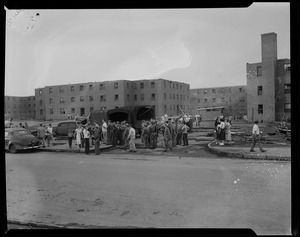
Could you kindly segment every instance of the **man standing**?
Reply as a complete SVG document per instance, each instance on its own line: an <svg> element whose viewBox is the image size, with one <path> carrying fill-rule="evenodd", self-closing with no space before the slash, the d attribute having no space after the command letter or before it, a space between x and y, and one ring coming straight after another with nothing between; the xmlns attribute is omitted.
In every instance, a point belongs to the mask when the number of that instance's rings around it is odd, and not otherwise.
<svg viewBox="0 0 300 237"><path fill-rule="evenodd" d="M113 133L114 126L113 125L111 121L112 120L108 120L107 133L107 143L108 145L112 145Z"/></svg>
<svg viewBox="0 0 300 237"><path fill-rule="evenodd" d="M103 118L102 123L102 131L103 139L103 143L107 144L107 124Z"/></svg>
<svg viewBox="0 0 300 237"><path fill-rule="evenodd" d="M164 145L165 147L164 152L168 152L167 151L169 147L170 151L172 151L172 145L171 147L170 142L172 138L172 136L169 125L168 126L168 121L166 121L164 127L163 133L164 139Z"/></svg>
<svg viewBox="0 0 300 237"><path fill-rule="evenodd" d="M39 126L37 130L37 135L38 139L42 142L43 147L45 147L45 127L44 129L43 124L40 124L40 128Z"/></svg>
<svg viewBox="0 0 300 237"><path fill-rule="evenodd" d="M149 127L149 136L150 146L149 144L150 149L155 149L156 147L156 141L155 137L157 136L157 127L154 120L151 120L151 123Z"/></svg>
<svg viewBox="0 0 300 237"><path fill-rule="evenodd" d="M99 155L100 153L100 142L101 132L98 125L97 127L96 125L94 134L95 144L95 155Z"/></svg>
<svg viewBox="0 0 300 237"><path fill-rule="evenodd" d="M136 152L135 141L135 137L136 133L134 128L133 128L131 124L129 124L129 128L130 126L128 137L130 149L128 150L131 152Z"/></svg>
<svg viewBox="0 0 300 237"><path fill-rule="evenodd" d="M255 121L255 124L253 125L252 134L252 145L250 151L250 152L254 152L254 148L257 142L261 152L263 152L267 151L263 149L261 145L260 137L260 133L259 128L257 124L258 124L258 121Z"/></svg>
<svg viewBox="0 0 300 237"><path fill-rule="evenodd" d="M90 133L86 127L87 126L84 126L83 135L84 135L85 147L85 152L88 156L89 155L90 149L90 145L89 141L90 137Z"/></svg>
<svg viewBox="0 0 300 237"><path fill-rule="evenodd" d="M185 122L184 125L182 127L182 132L183 142L183 146L188 146L188 130L190 129Z"/></svg>
<svg viewBox="0 0 300 237"><path fill-rule="evenodd" d="M47 129L48 137L47 138L48 148L50 146L50 142L51 142L53 146L53 129L51 124L50 123Z"/></svg>
<svg viewBox="0 0 300 237"><path fill-rule="evenodd" d="M128 137L130 128L128 123L126 121L125 124L125 129L123 135L124 144L123 148L125 151L128 147Z"/></svg>

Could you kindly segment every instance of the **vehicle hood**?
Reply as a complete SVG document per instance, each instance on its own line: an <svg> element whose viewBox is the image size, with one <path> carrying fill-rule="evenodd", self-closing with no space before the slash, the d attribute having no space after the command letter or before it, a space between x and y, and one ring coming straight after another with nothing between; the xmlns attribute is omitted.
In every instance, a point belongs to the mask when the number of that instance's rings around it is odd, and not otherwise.
<svg viewBox="0 0 300 237"><path fill-rule="evenodd" d="M18 142L22 144L27 145L31 144L32 140L34 142L40 141L37 138L32 135L21 135L23 136L12 137L11 141L14 142Z"/></svg>

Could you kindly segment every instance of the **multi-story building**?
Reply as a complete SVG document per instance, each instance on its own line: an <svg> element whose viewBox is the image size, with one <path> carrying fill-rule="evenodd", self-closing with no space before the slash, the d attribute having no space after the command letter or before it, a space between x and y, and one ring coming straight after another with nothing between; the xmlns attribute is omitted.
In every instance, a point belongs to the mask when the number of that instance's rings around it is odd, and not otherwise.
<svg viewBox="0 0 300 237"><path fill-rule="evenodd" d="M261 34L262 61L257 63L247 63L247 100L248 120L252 122L256 120L266 122L279 121L290 118L291 106L290 90L291 86L290 81L290 59L277 59L277 35L274 33Z"/></svg>
<svg viewBox="0 0 300 237"><path fill-rule="evenodd" d="M35 96L20 97L14 96L5 96L5 104L4 108L5 118L22 119L35 119Z"/></svg>
<svg viewBox="0 0 300 237"><path fill-rule="evenodd" d="M242 117L247 114L247 94L245 85L238 86L218 87L206 88L191 89L191 93L190 104L191 108L190 113L194 115L196 114L200 114L204 120L209 120L213 119L220 114L220 110L218 111L211 110L209 111L199 111L198 109L210 108L217 107L225 107L222 111L225 116L229 116Z"/></svg>
<svg viewBox="0 0 300 237"><path fill-rule="evenodd" d="M190 88L189 84L161 79L145 80L131 81L127 80L109 81L74 84L50 86L35 89L36 107L36 119L42 120L54 119L65 119L69 116L74 117L77 115L87 115L92 112L98 110L104 111L125 106L151 105L155 106L155 113L158 118L165 113L169 115L174 115L190 109L189 104Z"/></svg>

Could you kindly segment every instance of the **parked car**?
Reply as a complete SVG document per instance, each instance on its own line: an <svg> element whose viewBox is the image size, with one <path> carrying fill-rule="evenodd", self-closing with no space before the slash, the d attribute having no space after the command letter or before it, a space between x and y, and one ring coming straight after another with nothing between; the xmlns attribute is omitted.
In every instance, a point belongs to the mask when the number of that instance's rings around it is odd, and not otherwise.
<svg viewBox="0 0 300 237"><path fill-rule="evenodd" d="M12 153L16 153L18 150L22 150L35 149L40 148L41 144L40 140L38 139L33 135L26 129L22 128L6 128L5 131L5 149Z"/></svg>
<svg viewBox="0 0 300 237"><path fill-rule="evenodd" d="M53 132L54 136L67 136L69 129L75 130L77 127L77 122L73 120L65 120L67 121L63 121L59 122L56 126L53 126Z"/></svg>

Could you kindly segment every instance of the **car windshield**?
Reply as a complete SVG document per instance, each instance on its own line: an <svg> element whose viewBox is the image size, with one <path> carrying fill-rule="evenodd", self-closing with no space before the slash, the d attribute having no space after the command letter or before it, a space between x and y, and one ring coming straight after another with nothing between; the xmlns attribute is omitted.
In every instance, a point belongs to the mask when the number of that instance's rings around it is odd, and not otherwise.
<svg viewBox="0 0 300 237"><path fill-rule="evenodd" d="M29 131L25 130L16 130L18 131L13 131L13 135L31 135L31 133Z"/></svg>

